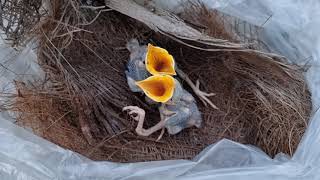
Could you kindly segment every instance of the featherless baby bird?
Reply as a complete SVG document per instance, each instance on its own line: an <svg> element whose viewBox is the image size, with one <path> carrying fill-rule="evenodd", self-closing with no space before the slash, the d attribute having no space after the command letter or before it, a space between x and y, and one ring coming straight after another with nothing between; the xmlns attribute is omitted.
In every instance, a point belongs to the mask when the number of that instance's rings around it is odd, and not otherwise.
<svg viewBox="0 0 320 180"><path fill-rule="evenodd" d="M195 100L193 96L183 88L179 81L171 76L178 74L181 78L187 82L204 104L208 104L217 110L217 108L207 97L215 95L212 93L208 94L199 90L199 82L198 80L195 86L184 72L177 68L173 57L165 49L151 45L145 46L140 46L138 40L134 39L128 42L127 47L131 54L127 66L128 70L126 71L127 81L132 92L145 92L147 102L156 103L161 103L158 107L160 114L160 121L154 126L148 129L144 129L143 126L145 119L145 111L137 106L128 106L123 108L124 111L128 111L129 115L139 123L136 129L137 134L143 136L148 136L161 129L162 131L158 139L160 140L166 128L169 134L177 134L182 130L189 127L195 126L199 128L201 125L202 119Z"/></svg>
<svg viewBox="0 0 320 180"><path fill-rule="evenodd" d="M145 59L147 50L147 46L140 46L138 40L136 39L131 39L127 44L127 48L130 52L130 56L129 60L127 64L127 69L125 72L127 80L129 87L132 92L142 92L142 91L136 84L137 81L140 81L145 79L149 77L151 75L150 74L147 70L145 64Z"/></svg>

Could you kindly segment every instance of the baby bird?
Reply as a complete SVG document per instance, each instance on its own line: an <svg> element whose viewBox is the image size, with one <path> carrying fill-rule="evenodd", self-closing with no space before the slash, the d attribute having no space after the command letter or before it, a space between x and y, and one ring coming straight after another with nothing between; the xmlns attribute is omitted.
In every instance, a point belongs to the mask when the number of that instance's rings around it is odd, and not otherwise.
<svg viewBox="0 0 320 180"><path fill-rule="evenodd" d="M169 134L176 134L180 132L182 130L190 127L195 126L198 128L202 127L201 126L202 120L200 111L199 111L194 98L191 94L184 89L182 87L178 80L175 80L175 90L173 95L171 99L165 103L162 104L159 109L161 117L161 121L162 119L165 123L165 126L164 126L167 130Z"/></svg>
<svg viewBox="0 0 320 180"><path fill-rule="evenodd" d="M202 121L201 114L198 109L196 102L192 95L190 93L183 89L179 81L170 76L166 75L156 75L138 83L138 86L141 87L146 94L148 96L155 101L162 102L161 106L159 107L160 117L160 121L154 126L148 129L144 129L143 126L145 119L145 111L137 106L128 106L122 109L124 110L128 110L129 115L139 123L136 129L136 133L141 136L148 136L159 130L163 130L162 131L158 139L159 141L163 134L165 128L168 132L168 133L173 135L178 133L184 129L194 126L200 128ZM153 83L155 83L159 86L154 86Z"/></svg>
<svg viewBox="0 0 320 180"><path fill-rule="evenodd" d="M202 102L206 107L208 103L213 109L219 109L207 98L216 94L212 93L207 93L200 90L200 84L198 79L195 85L190 79L187 74L180 69L176 65L173 57L165 49L148 44L148 46L142 45L140 46L137 39L131 39L127 44L127 48L130 52L130 58L127 67L126 76L129 87L132 92L143 92L138 86L137 88L136 82L145 79L151 75L177 75L187 83ZM146 99L149 103L153 103L147 97Z"/></svg>
<svg viewBox="0 0 320 180"><path fill-rule="evenodd" d="M145 59L147 51L147 46L140 46L138 40L136 39L131 39L127 44L126 46L130 53L130 57L128 62L127 65L127 69L125 72L127 80L129 87L132 92L142 92L142 91L136 84L137 81L140 81L145 79L150 76L150 73L147 71L145 63Z"/></svg>
<svg viewBox="0 0 320 180"><path fill-rule="evenodd" d="M176 75L175 69L175 63L173 57L165 49L151 45L145 46L144 45L140 46L137 39L131 39L127 44L127 48L130 52L130 58L127 64L127 69L126 74L127 80L129 87L132 92L141 92L141 90L136 86L135 82L143 80L152 75Z"/></svg>
<svg viewBox="0 0 320 180"><path fill-rule="evenodd" d="M201 125L202 119L194 98L190 93L183 89L179 81L178 81L171 76L178 74L186 82L205 105L208 103L212 108L218 109L207 97L215 95L212 93L205 93L199 89L199 80L195 85L184 72L177 68L173 57L165 49L148 44L148 46L140 46L138 41L136 39L132 39L127 44L127 49L131 52L126 73L128 84L132 92L144 92L146 95L146 100L149 104L160 103L162 104L158 107L160 114L160 122L148 129L144 129L143 126L145 118L145 111L137 106L128 106L123 108L124 111L128 110L133 119L137 120L138 124L136 130L137 134L143 136L147 136L161 129L163 129L158 139L159 140L162 136L166 128L169 134L176 134L185 128L193 126L200 127Z"/></svg>

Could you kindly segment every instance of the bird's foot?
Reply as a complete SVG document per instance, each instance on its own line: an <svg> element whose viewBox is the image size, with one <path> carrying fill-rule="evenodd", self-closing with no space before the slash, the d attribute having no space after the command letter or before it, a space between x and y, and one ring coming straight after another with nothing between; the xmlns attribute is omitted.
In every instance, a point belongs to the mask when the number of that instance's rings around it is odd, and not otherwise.
<svg viewBox="0 0 320 180"><path fill-rule="evenodd" d="M157 140L157 141L161 139L164 133L164 129L165 123L163 119L154 126L148 129L144 129L143 126L143 125L145 118L145 111L142 109L136 106L128 106L123 108L123 111L128 111L128 113L134 120L138 121L138 124L135 130L138 135L141 136L149 136L155 132L161 129L162 129L162 131L160 135Z"/></svg>
<svg viewBox="0 0 320 180"><path fill-rule="evenodd" d="M207 93L200 90L200 85L199 78L196 82L195 88L193 89L195 94L196 94L206 107L208 103L212 108L216 109L220 109L215 105L214 105L210 99L208 97L214 96L216 94L214 93Z"/></svg>
<svg viewBox="0 0 320 180"><path fill-rule="evenodd" d="M140 121L144 120L145 116L145 111L142 109L136 106L127 106L122 109L124 111L128 111L128 113L132 119L134 119L136 121Z"/></svg>
<svg viewBox="0 0 320 180"><path fill-rule="evenodd" d="M195 85L188 76L188 75L183 72L183 71L178 68L176 68L176 70L179 76L188 83L188 84L203 103L206 107L208 103L212 108L217 109L218 109L217 106L214 105L208 97L214 96L216 94L212 93L207 93L200 90L200 83L198 79Z"/></svg>

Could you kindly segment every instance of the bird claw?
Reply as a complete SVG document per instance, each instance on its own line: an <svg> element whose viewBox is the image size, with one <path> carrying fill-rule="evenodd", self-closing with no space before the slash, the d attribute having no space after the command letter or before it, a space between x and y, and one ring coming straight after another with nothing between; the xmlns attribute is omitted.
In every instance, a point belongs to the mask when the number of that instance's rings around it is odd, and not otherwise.
<svg viewBox="0 0 320 180"><path fill-rule="evenodd" d="M212 108L217 109L218 109L218 107L212 103L213 102L209 99L207 98L215 95L217 94L213 93L207 93L200 90L200 83L199 78L196 82L195 88L197 89L194 89L194 92L199 98L203 103L206 107L209 104Z"/></svg>
<svg viewBox="0 0 320 180"><path fill-rule="evenodd" d="M181 70L177 68L176 70L178 74L182 79L186 81L193 90L194 92L199 98L203 103L206 107L208 103L212 108L217 109L218 109L208 98L208 97L216 95L213 93L207 93L200 90L200 83L199 79L197 80L195 84L194 84L188 76L187 74L186 74Z"/></svg>
<svg viewBox="0 0 320 180"><path fill-rule="evenodd" d="M132 119L136 120L134 121L139 121L143 116L143 119L145 115L145 111L142 109L136 106L127 106L122 109L124 111L128 111L128 113Z"/></svg>
<svg viewBox="0 0 320 180"><path fill-rule="evenodd" d="M197 79L196 84L197 85L195 85L198 90L200 86L200 83L199 79Z"/></svg>
<svg viewBox="0 0 320 180"><path fill-rule="evenodd" d="M159 142L162 138L165 132L165 128L162 128L161 132L156 141L157 142Z"/></svg>
<svg viewBox="0 0 320 180"><path fill-rule="evenodd" d="M144 129L143 126L143 124L145 116L145 111L142 109L136 106L128 106L121 109L124 111L128 111L128 113L131 117L137 121L138 121L138 124L135 130L138 135L141 136L148 136L161 129L162 129L161 133L157 140L158 141L161 139L165 131L164 126L164 122L163 120L154 126L148 129ZM136 114L136 116L132 116L135 114Z"/></svg>

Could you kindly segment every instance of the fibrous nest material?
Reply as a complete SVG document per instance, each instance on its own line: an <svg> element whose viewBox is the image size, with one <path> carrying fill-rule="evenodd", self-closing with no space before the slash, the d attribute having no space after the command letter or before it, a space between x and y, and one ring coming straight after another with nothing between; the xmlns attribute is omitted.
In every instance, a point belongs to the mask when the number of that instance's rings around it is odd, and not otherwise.
<svg viewBox="0 0 320 180"><path fill-rule="evenodd" d="M280 152L292 155L296 148L307 126L311 103L308 91L303 78L303 69L289 64L279 56L272 56L256 52L261 45L249 46L247 51L232 51L228 50L208 51L192 47L196 42L181 43L178 39L166 36L151 29L139 21L103 6L103 2L95 2L96 9L81 2L66 0L56 0L49 3L50 11L32 31L38 39L38 62L46 73L46 81L32 84L17 83L18 95L13 99L15 104L9 109L20 113L16 122L22 126L32 128L35 133L61 146L80 153L94 160L106 160L118 162L130 162L175 159L191 159L207 146L223 138L227 138L245 144L256 145L272 156ZM142 95L133 93L128 88L124 72L129 53L124 46L132 38L137 38L140 42L145 44L150 42L166 49L173 55L178 65L193 81L200 79L203 91L217 93L211 100L219 107L219 111L205 106L197 99L204 121L203 129L190 128L174 136L165 135L160 141L156 142L158 134L147 137L137 136L134 131L136 123L120 110L126 105L136 105L146 110L147 116L146 126L151 126L159 121L159 115L156 109L147 106ZM191 26L210 36L239 44L243 37L231 30L237 28L225 16L198 3L191 3L180 16ZM191 91L184 82L184 87Z"/></svg>
<svg viewBox="0 0 320 180"><path fill-rule="evenodd" d="M12 46L17 46L23 44L25 44L26 40L26 36L36 23L40 21L40 18L45 15L45 12L41 11L41 1L37 0L24 0L18 1L4 0L0 2L0 27L2 31L6 34L6 40L10 40L12 42Z"/></svg>

